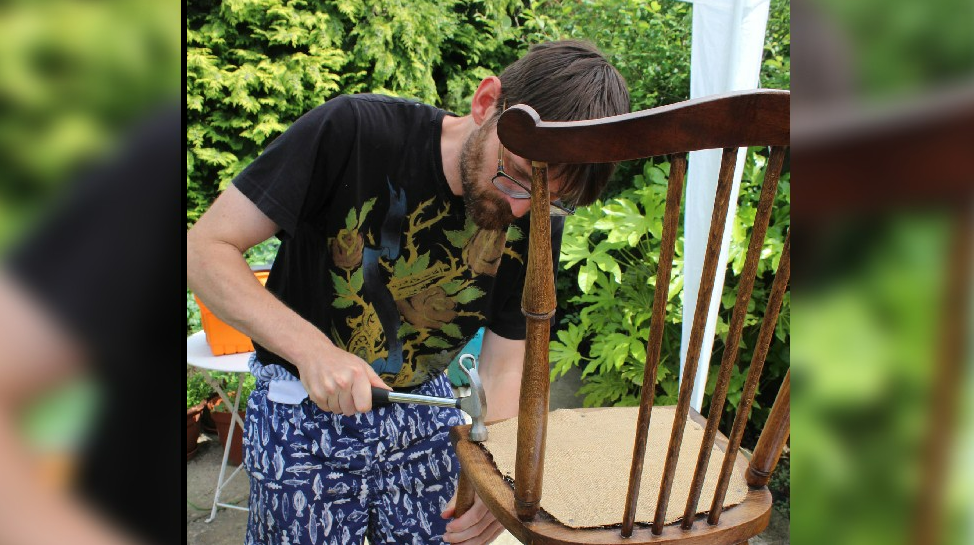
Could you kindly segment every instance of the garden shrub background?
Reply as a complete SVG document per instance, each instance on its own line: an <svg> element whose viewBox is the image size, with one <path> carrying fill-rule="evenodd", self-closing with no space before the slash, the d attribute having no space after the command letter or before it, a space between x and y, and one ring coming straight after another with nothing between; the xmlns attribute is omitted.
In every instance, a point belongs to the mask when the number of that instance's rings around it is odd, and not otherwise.
<svg viewBox="0 0 974 545"><path fill-rule="evenodd" d="M164 102L178 103L181 85L182 47L179 6L168 2L124 2L53 0L42 2L5 2L0 20L0 200L0 250L16 242L61 195L64 188L79 171L113 152L120 135L130 130Z"/></svg>
<svg viewBox="0 0 974 545"><path fill-rule="evenodd" d="M413 98L462 114L468 113L470 97L482 77L497 73L536 42L569 37L588 39L600 47L621 71L632 89L633 111L688 99L692 5L683 2L634 0L520 2L509 0L404 0L377 5L355 0L334 1L228 0L187 3L187 228L199 217L223 188L279 134L303 113L342 93L377 92ZM659 219L668 163L640 161L622 164L603 199L568 220L558 281L559 327L551 347L555 378L574 366L582 368L586 405L634 405L642 377L655 270L654 256L659 246ZM779 191L779 207L766 241L734 381L743 381L789 220L789 173L785 170ZM790 11L786 0L772 0L761 77L761 87L790 88ZM789 361L789 302L785 301L744 445L753 444L753 430L764 421ZM681 315L669 311L664 336L666 344L657 387L660 404L675 400ZM749 233L740 222L733 229L729 271L712 362L719 363L726 324ZM767 151L755 149L749 152L739 203L742 217L754 214ZM247 254L250 263L267 261L275 240ZM681 288L682 225L671 291ZM199 330L197 311L187 295L187 332ZM724 416L731 418L738 399L731 397ZM669 310L680 307L674 296ZM717 366L711 366L711 389Z"/></svg>

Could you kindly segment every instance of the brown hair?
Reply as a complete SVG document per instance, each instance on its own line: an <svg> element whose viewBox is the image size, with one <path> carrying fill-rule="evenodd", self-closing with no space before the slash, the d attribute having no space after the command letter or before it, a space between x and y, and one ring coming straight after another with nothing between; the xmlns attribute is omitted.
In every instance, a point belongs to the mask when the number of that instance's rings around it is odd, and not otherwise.
<svg viewBox="0 0 974 545"><path fill-rule="evenodd" d="M622 76L593 44L581 41L565 40L535 45L520 59L508 66L500 75L502 91L497 103L497 113L493 121L497 119L505 102L509 106L517 104L530 105L544 121L572 121L598 118L629 113L630 99L626 84ZM598 198L615 168L615 164L566 164L557 167L558 174L566 180L560 191L563 202L587 206Z"/></svg>

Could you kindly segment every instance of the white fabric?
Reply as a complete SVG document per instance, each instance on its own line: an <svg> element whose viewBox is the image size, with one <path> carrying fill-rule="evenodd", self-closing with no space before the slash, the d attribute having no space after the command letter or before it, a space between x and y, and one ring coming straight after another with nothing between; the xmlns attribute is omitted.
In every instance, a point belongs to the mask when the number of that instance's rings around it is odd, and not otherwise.
<svg viewBox="0 0 974 545"><path fill-rule="evenodd" d="M268 388L268 393L267 398L273 402L291 405L296 405L302 403L304 399L308 397L308 395L300 381L294 380L285 380L275 379L270 381Z"/></svg>
<svg viewBox="0 0 974 545"><path fill-rule="evenodd" d="M769 0L694 0L693 5L693 18L691 60L691 99L733 91L757 88L769 9ZM720 149L690 153L687 182L684 255L683 328L681 342L681 382L686 358L712 213L721 154ZM701 408L722 289L730 235L745 158L745 149L739 153L721 252L691 400L691 404L697 411Z"/></svg>
<svg viewBox="0 0 974 545"><path fill-rule="evenodd" d="M267 398L273 402L291 405L300 404L308 395L299 379L293 375L282 366L275 364L264 365L256 359L256 353L250 359L248 363L250 371L255 377L258 382L268 382L268 393Z"/></svg>

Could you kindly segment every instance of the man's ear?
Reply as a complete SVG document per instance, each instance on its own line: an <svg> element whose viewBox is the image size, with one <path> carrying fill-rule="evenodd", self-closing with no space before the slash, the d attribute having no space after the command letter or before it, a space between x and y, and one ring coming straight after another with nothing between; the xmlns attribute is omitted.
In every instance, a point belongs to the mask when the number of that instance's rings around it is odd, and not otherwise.
<svg viewBox="0 0 974 545"><path fill-rule="evenodd" d="M472 99L471 110L471 114L476 124L480 125L494 113L494 108L497 107L496 103L501 94L501 80L496 76L491 76L482 80Z"/></svg>

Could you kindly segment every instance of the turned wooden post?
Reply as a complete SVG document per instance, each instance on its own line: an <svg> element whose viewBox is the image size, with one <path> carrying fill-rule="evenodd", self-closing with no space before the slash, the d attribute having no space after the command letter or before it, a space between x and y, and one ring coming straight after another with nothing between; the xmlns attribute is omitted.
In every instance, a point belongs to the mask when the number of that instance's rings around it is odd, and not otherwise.
<svg viewBox="0 0 974 545"><path fill-rule="evenodd" d="M759 487L766 486L776 465L790 432L790 369L782 383L763 431L756 446L746 474L746 480L750 486Z"/></svg>
<svg viewBox="0 0 974 545"><path fill-rule="evenodd" d="M522 301L522 310L526 319L526 347L521 385L518 425L518 443L515 464L515 483L514 487L515 509L518 517L525 521L533 519L539 507L541 496L548 408L549 404L549 367L548 350L550 335L550 321L556 307L551 248L550 202L546 163L532 161L532 178L529 249L526 275Z"/></svg>

